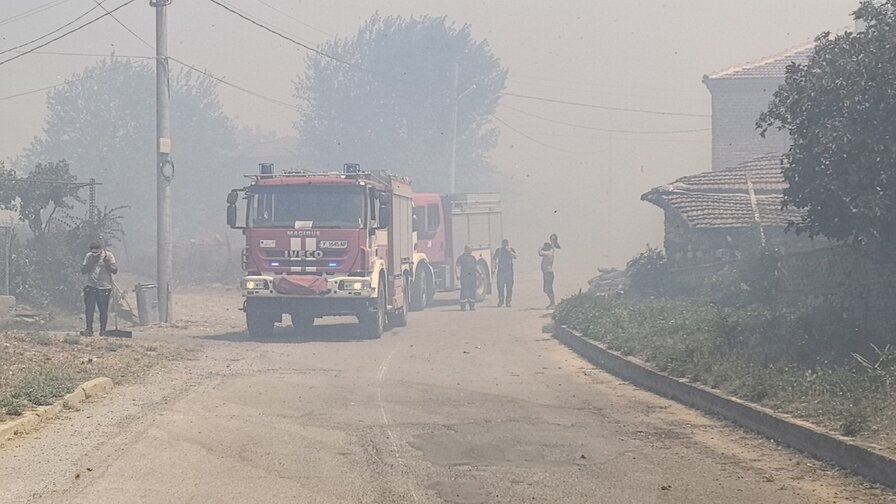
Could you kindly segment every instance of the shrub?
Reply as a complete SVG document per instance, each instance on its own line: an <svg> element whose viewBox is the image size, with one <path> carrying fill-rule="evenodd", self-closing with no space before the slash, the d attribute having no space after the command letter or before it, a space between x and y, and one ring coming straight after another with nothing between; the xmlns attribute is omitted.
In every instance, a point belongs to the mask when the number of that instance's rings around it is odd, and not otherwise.
<svg viewBox="0 0 896 504"><path fill-rule="evenodd" d="M611 298L584 293L561 301L554 313L554 322L571 328L625 355L634 355L666 374L702 383L738 397L789 413L812 418L851 437L871 430L875 421L896 424L896 402L892 393L896 379L896 351L869 346L867 337L853 320L830 308L785 308L756 304L744 307L732 307L697 299ZM875 351L864 357L853 352L858 348L871 348Z"/></svg>
<svg viewBox="0 0 896 504"><path fill-rule="evenodd" d="M662 250L648 246L645 251L637 255L627 263L626 271L629 281L629 287L632 293L645 297L666 296L670 288L669 264Z"/></svg>

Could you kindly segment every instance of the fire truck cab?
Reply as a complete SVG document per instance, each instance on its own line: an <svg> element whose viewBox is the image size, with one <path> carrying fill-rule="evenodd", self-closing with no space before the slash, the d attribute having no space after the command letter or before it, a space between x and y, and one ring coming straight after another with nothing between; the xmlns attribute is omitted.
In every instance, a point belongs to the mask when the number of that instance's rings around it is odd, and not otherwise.
<svg viewBox="0 0 896 504"><path fill-rule="evenodd" d="M263 338L272 336L275 324L287 313L296 329L310 328L318 317L350 315L357 316L363 337L379 337L388 324L401 327L407 324L410 286L413 282L414 244L412 191L408 180L390 174L361 172L359 165L347 164L343 173L287 172L274 175L272 165L261 165L261 173L248 176L251 182L248 186L231 191L227 199L227 221L230 227L242 230L245 237L242 264L245 275L241 283L248 332L254 337ZM245 210L244 222L238 222L240 199Z"/></svg>

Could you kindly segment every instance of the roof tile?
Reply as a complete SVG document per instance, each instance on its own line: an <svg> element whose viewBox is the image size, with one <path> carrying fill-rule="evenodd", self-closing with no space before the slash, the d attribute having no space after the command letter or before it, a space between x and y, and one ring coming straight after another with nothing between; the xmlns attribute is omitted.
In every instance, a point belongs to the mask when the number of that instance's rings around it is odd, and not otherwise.
<svg viewBox="0 0 896 504"><path fill-rule="evenodd" d="M808 62L813 53L816 44L814 42L794 48L779 54L758 61L735 67L707 76L704 80L756 78L784 78L786 74L786 67L792 63L804 64Z"/></svg>
<svg viewBox="0 0 896 504"><path fill-rule="evenodd" d="M752 183L759 219L763 226L786 226L790 221L800 221L805 212L792 208L782 209L783 191L786 185L783 175L783 162L780 155L767 155L727 169L696 174L682 177L671 183L654 189L642 195L642 199L663 208L677 211L693 228L727 228L750 227L756 224L756 217L749 193L748 180Z"/></svg>

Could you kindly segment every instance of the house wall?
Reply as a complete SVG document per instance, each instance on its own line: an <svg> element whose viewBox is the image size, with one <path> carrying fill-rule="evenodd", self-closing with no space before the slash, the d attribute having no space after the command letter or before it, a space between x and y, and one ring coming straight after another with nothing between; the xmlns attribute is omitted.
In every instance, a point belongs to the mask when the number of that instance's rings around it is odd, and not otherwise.
<svg viewBox="0 0 896 504"><path fill-rule="evenodd" d="M704 83L710 91L712 98L712 167L714 171L737 165L763 155L771 153L782 154L786 152L790 145L788 133L771 129L763 139L755 127L757 119L767 109L775 91L783 83L783 79L736 78L737 79L706 79Z"/></svg>

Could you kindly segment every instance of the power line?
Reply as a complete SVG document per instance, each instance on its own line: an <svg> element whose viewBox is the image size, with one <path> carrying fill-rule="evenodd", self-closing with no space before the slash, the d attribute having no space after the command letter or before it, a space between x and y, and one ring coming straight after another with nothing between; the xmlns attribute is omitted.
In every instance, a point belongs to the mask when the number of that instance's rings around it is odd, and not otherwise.
<svg viewBox="0 0 896 504"><path fill-rule="evenodd" d="M634 113L640 113L658 115L687 117L708 118L712 115L704 114L700 114L664 111L644 109L615 107L609 106L578 102L528 95L519 94L506 92L502 92L501 95L539 101L591 108L604 110Z"/></svg>
<svg viewBox="0 0 896 504"><path fill-rule="evenodd" d="M12 16L11 16L0 21L0 26L2 26L26 18L44 11L67 2L71 0L54 0Z"/></svg>
<svg viewBox="0 0 896 504"><path fill-rule="evenodd" d="M300 24L329 37L332 37L333 35L316 27L305 22L278 8L263 0L256 0L261 4L282 15L299 23Z"/></svg>
<svg viewBox="0 0 896 504"><path fill-rule="evenodd" d="M3 101L37 93L54 89L65 85L90 79L115 71L120 70L124 66L118 67L73 79L69 79L60 83L11 95L0 97L0 101ZM134 57L138 59L154 59L154 57Z"/></svg>
<svg viewBox="0 0 896 504"><path fill-rule="evenodd" d="M108 0L94 0L98 7L100 7L109 15L121 26L132 35L145 45L152 50L155 50L155 47L148 42L126 25L117 17L113 13L109 11L101 4Z"/></svg>
<svg viewBox="0 0 896 504"><path fill-rule="evenodd" d="M297 40L310 45L315 45L312 41L285 30L266 21L260 17L252 14L243 9L239 8L224 0L220 0L222 4L250 19L267 26Z"/></svg>
<svg viewBox="0 0 896 504"><path fill-rule="evenodd" d="M34 43L52 35L64 29L85 17L102 5L96 0L97 4L71 21L41 36L11 48L1 51L0 54L4 54Z"/></svg>
<svg viewBox="0 0 896 504"><path fill-rule="evenodd" d="M143 59L154 59L156 56L132 55L122 55L113 53L109 54L99 53L62 52L48 51L32 51L29 53L36 55L67 56L90 57L108 58ZM11 51L17 53L23 53L27 51Z"/></svg>
<svg viewBox="0 0 896 504"><path fill-rule="evenodd" d="M136 1L137 0L127 0L125 3L95 18L88 22L70 30L50 40L5 60L0 61L0 66L31 53L82 29L110 15L116 11Z"/></svg>
<svg viewBox="0 0 896 504"><path fill-rule="evenodd" d="M590 153L573 151L551 145L543 142L533 137L519 129L509 124L505 121L495 114L490 117L492 117L503 125L525 138L537 144L550 149L571 154L581 155L592 154Z"/></svg>
<svg viewBox="0 0 896 504"><path fill-rule="evenodd" d="M200 69L194 66L184 62L176 58L169 56L170 59L183 66L208 77L220 83L238 90L255 97L276 105L289 109L293 111L298 111L297 107L286 102L273 98L264 95L227 81L208 72Z"/></svg>
<svg viewBox="0 0 896 504"><path fill-rule="evenodd" d="M239 17L275 35L316 54L364 72L372 73L371 71L360 66L324 52L277 31L270 27L243 14L218 0L208 0L211 2Z"/></svg>
<svg viewBox="0 0 896 504"><path fill-rule="evenodd" d="M624 130L603 128L572 123L553 119L525 111L518 108L503 104L498 105L502 107L516 112L525 115L549 122L572 127L608 133L631 134L654 135L677 134L686 134L711 131L711 128L688 129L680 130Z"/></svg>

